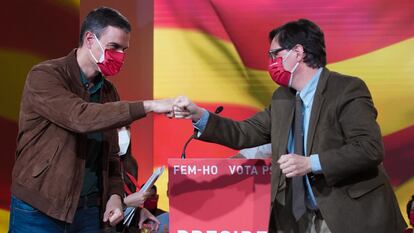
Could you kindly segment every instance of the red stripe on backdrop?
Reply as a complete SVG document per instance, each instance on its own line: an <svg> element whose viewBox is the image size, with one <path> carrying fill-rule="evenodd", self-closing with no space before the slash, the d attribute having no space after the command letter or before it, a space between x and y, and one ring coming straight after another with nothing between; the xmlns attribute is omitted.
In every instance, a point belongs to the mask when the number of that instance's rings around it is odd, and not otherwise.
<svg viewBox="0 0 414 233"><path fill-rule="evenodd" d="M296 0L292 1L279 1L269 0L249 1L227 0L211 0L229 36L239 52L246 66L258 69L267 69L267 52L269 44L267 36L269 31L289 21L301 18L307 18L317 23L325 33L328 63L332 63L368 53L404 40L414 36L414 25L413 21L414 15L414 2L410 0L395 1L391 0L350 0L328 1L319 0L313 1Z"/></svg>
<svg viewBox="0 0 414 233"><path fill-rule="evenodd" d="M180 28L198 30L228 41L229 39L227 34L220 20L214 10L209 0L158 0L154 2L154 23L155 27L174 28Z"/></svg>
<svg viewBox="0 0 414 233"><path fill-rule="evenodd" d="M0 128L2 129L2 133L0 135L0 145L2 158L2 162L0 164L0 175L1 179L0 186L0 208L5 209L9 209L10 199L10 189L11 181L12 167L14 163L15 158L16 142L18 127L17 123L0 117Z"/></svg>
<svg viewBox="0 0 414 233"><path fill-rule="evenodd" d="M161 0L155 2L155 27L164 27L194 29L200 30L219 38L232 41L246 66L257 69L265 70L267 65L267 52L269 44L267 36L270 30L288 21L304 18L308 18L319 24L325 33L328 58L328 63L333 63L368 53L399 42L414 36L414 25L411 21L414 17L414 4L412 0L395 1L391 0L372 0L306 1L302 0L286 1L263 0L251 1L225 0L201 0Z"/></svg>
<svg viewBox="0 0 414 233"><path fill-rule="evenodd" d="M78 47L79 29L79 14L78 10L62 5L53 4L48 0L38 0L32 3L24 0L15 0L11 1L3 1L0 10L0 21L5 23L7 29L2 35L0 40L2 49L11 49L38 55L47 58L55 58L60 57L70 52L70 48ZM61 49L65 49L63 55Z"/></svg>
<svg viewBox="0 0 414 233"><path fill-rule="evenodd" d="M384 161L384 165L386 170L391 178L391 182L393 186L397 186L403 183L409 179L413 176L414 152L414 124L413 126L392 134L388 135L384 137L384 142L386 154Z"/></svg>
<svg viewBox="0 0 414 233"><path fill-rule="evenodd" d="M156 166L168 164L167 163L168 158L180 158L183 147L186 141L193 133L193 127L190 120L183 120L169 119L163 116L156 115L154 118L154 136L157 140L154 146L154 165ZM187 149L187 158L227 158L237 153L237 151L226 147L210 143L194 140L189 145ZM230 104L223 104L224 108L223 112L219 115L237 120L242 120L251 116L257 112L257 109L249 107ZM203 107L214 112L215 108L220 104L199 104Z"/></svg>

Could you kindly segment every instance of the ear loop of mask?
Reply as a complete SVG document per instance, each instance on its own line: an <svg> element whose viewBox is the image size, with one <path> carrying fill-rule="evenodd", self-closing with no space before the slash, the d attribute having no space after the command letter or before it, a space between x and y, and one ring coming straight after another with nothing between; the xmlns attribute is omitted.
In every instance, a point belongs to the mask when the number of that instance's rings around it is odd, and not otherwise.
<svg viewBox="0 0 414 233"><path fill-rule="evenodd" d="M297 68L299 64L299 62L297 62L293 68L291 72L291 77L290 77L288 86L291 87L291 85L293 81L293 74L294 72Z"/></svg>
<svg viewBox="0 0 414 233"><path fill-rule="evenodd" d="M283 57L282 61L284 62L289 56L291 54L292 50L289 50L287 54Z"/></svg>
<svg viewBox="0 0 414 233"><path fill-rule="evenodd" d="M95 34L93 34L98 43L98 44L100 47L102 51L102 54L98 62L98 60L97 60L93 54L92 55L91 49L88 49L89 52L92 57L96 63L101 62L105 61L104 60L104 57L105 51L102 46L100 42L99 41L99 40Z"/></svg>
<svg viewBox="0 0 414 233"><path fill-rule="evenodd" d="M290 70L291 76L289 80L288 86L291 87L291 86L293 79L293 74L294 72L297 68L299 64L299 62L297 62L291 71ZM290 54L291 54L292 50L289 50L289 51L283 59L283 62L287 59Z"/></svg>

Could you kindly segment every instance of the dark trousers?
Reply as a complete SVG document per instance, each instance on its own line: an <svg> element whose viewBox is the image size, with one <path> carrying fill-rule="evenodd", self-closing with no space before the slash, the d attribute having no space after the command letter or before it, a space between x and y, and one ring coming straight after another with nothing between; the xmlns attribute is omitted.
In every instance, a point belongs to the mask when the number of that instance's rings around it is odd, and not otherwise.
<svg viewBox="0 0 414 233"><path fill-rule="evenodd" d="M79 208L76 212L74 220L72 224L57 220L46 215L24 202L13 196L11 199L10 216L9 233L81 233L100 233L99 207L91 207Z"/></svg>

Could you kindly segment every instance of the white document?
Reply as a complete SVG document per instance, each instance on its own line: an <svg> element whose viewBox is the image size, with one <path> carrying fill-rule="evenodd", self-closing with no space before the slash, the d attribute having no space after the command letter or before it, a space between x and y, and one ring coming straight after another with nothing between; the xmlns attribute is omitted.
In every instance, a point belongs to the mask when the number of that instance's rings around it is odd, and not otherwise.
<svg viewBox="0 0 414 233"><path fill-rule="evenodd" d="M155 169L155 170L151 176L146 182L143 186L138 192L141 193L143 193L151 189L151 188L162 173L164 172L165 168L166 167L162 166ZM126 226L129 227L134 216L136 211L136 207L127 207L124 211L124 219L123 223L125 227Z"/></svg>

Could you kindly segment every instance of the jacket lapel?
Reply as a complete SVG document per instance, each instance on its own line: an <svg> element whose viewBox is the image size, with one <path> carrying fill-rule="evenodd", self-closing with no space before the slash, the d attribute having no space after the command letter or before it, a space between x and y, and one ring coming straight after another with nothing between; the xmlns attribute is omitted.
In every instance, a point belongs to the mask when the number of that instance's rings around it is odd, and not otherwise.
<svg viewBox="0 0 414 233"><path fill-rule="evenodd" d="M309 125L307 140L307 156L309 156L312 150L313 141L317 124L319 119L320 112L325 100L325 97L323 96L323 92L326 86L327 81L329 74L329 70L325 68L324 68L321 74L317 87L314 98L312 107L310 120Z"/></svg>
<svg viewBox="0 0 414 233"><path fill-rule="evenodd" d="M281 108L284 109L283 119L280 121L284 123L281 128L281 132L280 139L283 139L283 144L281 144L283 149L281 150L284 150L279 152L281 153L285 153L287 152L288 144L289 133L292 127L294 115L294 107L295 101L294 103L294 98L292 98L291 101L287 101L283 104L287 105Z"/></svg>
<svg viewBox="0 0 414 233"><path fill-rule="evenodd" d="M279 146L275 152L277 153L277 157L287 152L288 138L290 130L292 125L294 112L294 105L295 95L291 89L287 89L284 93L284 95L282 98L278 99L272 104L273 114L279 118L273 128L275 130L272 134L273 140L277 141Z"/></svg>
<svg viewBox="0 0 414 233"><path fill-rule="evenodd" d="M277 164L277 161L280 155L287 153L288 139L290 130L292 125L294 113L295 95L292 90L288 89L284 93L283 97L275 101L272 105L273 114L279 118L275 125L271 127L273 131L272 136L272 143L276 143L277 147L276 151L274 151L272 166L272 182L277 182L272 187L272 201L276 199L281 205L285 205L285 197L286 177L282 173L282 172Z"/></svg>

